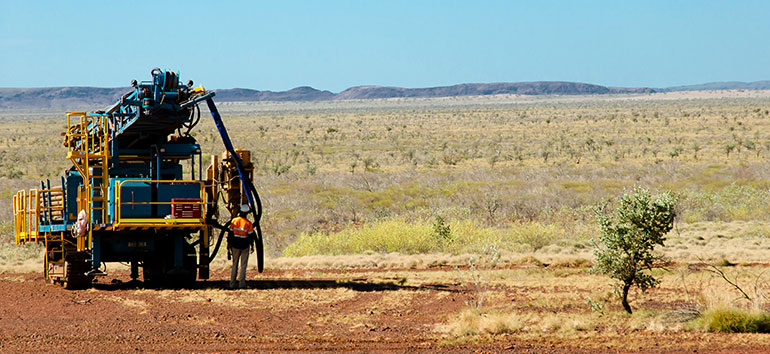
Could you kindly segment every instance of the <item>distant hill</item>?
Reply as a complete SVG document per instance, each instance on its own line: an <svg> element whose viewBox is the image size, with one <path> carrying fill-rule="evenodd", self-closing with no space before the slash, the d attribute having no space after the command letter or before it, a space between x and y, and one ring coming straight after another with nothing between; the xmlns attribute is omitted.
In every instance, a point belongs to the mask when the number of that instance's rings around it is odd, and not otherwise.
<svg viewBox="0 0 770 354"><path fill-rule="evenodd" d="M272 92L274 91L261 91L241 88L216 90L216 96L215 100L224 102L233 101L306 101L329 100L334 98L335 94L329 91L322 91L306 86L302 86L286 91Z"/></svg>
<svg viewBox="0 0 770 354"><path fill-rule="evenodd" d="M545 82L490 83L474 84L461 84L457 85L427 88L409 88L374 86L362 86L352 87L343 91L336 95L334 99L362 99L408 97L444 97L478 95L512 94L531 95L547 95L551 94L576 95L607 94L611 93L654 92L651 88L626 88L608 87L584 83L549 81Z"/></svg>
<svg viewBox="0 0 770 354"><path fill-rule="evenodd" d="M124 94L131 91L132 87L109 88L87 87L51 87L49 88L0 88L0 108L22 109L27 108L50 108L73 109L84 107L91 107L91 109L103 108L114 103ZM334 94L329 91L322 91L307 87L298 87L288 91L277 92L246 89L230 89L216 90L216 100L221 102L234 101L302 101L325 100L334 99Z"/></svg>
<svg viewBox="0 0 770 354"><path fill-rule="evenodd" d="M336 94L326 90L320 90L306 86L299 87L286 91L264 91L241 88L215 90L217 94L216 100L222 102L245 101L309 101L425 97L444 97L478 95L514 94L525 95L592 95L702 90L723 90L730 89L761 90L770 89L770 81L742 82L719 82L696 85L661 88L634 88L610 87L586 83L554 81L529 82L472 83L426 88L410 88L379 86L355 86ZM0 88L0 108L24 109L31 108L80 109L84 108L96 109L108 106L113 103L123 94L130 91L130 87L112 88L82 87L51 87L49 88Z"/></svg>
<svg viewBox="0 0 770 354"><path fill-rule="evenodd" d="M695 85L677 86L660 89L658 90L662 92L681 91L691 91L714 90L770 90L770 81L766 81L744 82L731 81L729 82L714 82Z"/></svg>
<svg viewBox="0 0 770 354"><path fill-rule="evenodd" d="M73 109L73 107L101 107L109 105L117 101L121 95L131 90L131 87L111 88L83 87L51 87L47 88L0 88L0 108L52 108Z"/></svg>

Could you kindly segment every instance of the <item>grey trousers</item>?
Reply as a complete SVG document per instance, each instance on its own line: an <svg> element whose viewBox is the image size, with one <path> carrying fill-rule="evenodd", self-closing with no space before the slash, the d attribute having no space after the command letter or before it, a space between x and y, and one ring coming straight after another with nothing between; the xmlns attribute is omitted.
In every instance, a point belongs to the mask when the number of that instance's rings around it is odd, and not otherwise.
<svg viewBox="0 0 770 354"><path fill-rule="evenodd" d="M236 283L236 274L239 275L238 279L239 283L238 284L240 288L245 288L246 284L245 279L249 256L249 248L239 249L234 247L231 249L232 255L232 265L230 283L231 288L235 287ZM240 262L240 273L238 274L239 266Z"/></svg>

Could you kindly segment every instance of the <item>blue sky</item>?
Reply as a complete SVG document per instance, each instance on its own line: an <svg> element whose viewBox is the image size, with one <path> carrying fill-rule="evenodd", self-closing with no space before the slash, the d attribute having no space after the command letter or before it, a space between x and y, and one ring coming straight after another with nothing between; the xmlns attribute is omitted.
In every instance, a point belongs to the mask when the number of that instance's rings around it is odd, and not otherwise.
<svg viewBox="0 0 770 354"><path fill-rule="evenodd" d="M0 0L0 87L87 86L127 86L131 79L146 80L154 66L181 71L183 80L191 79L209 88L243 87L264 90L283 90L305 85L337 92L354 85L376 85L426 87L460 83L556 80L585 82L611 86L660 87L718 81L753 81L770 79L770 1L389 1L26 1Z"/></svg>

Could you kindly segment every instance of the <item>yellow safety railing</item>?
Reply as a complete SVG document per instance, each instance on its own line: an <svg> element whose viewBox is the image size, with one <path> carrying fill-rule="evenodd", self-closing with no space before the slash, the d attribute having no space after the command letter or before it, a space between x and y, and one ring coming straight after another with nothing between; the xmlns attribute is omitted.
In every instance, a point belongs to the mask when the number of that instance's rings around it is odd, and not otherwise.
<svg viewBox="0 0 770 354"><path fill-rule="evenodd" d="M26 226L24 222L25 218L24 209L24 205L25 197L24 195L25 191L18 191L13 197L13 205L14 227L15 241L17 245L21 243L22 238L26 236Z"/></svg>
<svg viewBox="0 0 770 354"><path fill-rule="evenodd" d="M149 227L162 225L168 227L201 227L205 226L205 183L201 181L187 180L126 180L120 181L116 184L115 193L115 212L113 222L113 227L118 228L122 226L145 226ZM145 202L125 201L121 200L123 185L127 183L146 183L169 184L195 184L199 185L199 201L165 201ZM200 217L194 218L128 218L122 217L122 207L125 205L175 205L173 204L182 205L199 205L201 212Z"/></svg>
<svg viewBox="0 0 770 354"><path fill-rule="evenodd" d="M39 223L38 214L39 216L38 206L40 202L40 196L37 189L31 189L28 193L22 190L13 197L14 207L15 239L17 244L34 241L36 243L39 239L38 229Z"/></svg>
<svg viewBox="0 0 770 354"><path fill-rule="evenodd" d="M28 192L23 190L17 192L13 197L14 232L16 244L44 241L45 235L39 233L40 218L45 215L52 216L61 216L63 221L65 207L63 203L63 199L58 199L63 193L62 188L53 188L40 190L32 189ZM42 195L50 195L52 198L45 203L43 201ZM53 197L57 198L56 205L53 204Z"/></svg>

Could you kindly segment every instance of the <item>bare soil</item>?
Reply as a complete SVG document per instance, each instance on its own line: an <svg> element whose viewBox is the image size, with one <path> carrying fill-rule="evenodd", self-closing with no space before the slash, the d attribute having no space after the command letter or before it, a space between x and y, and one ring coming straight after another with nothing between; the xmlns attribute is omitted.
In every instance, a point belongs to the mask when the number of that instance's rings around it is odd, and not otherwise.
<svg viewBox="0 0 770 354"><path fill-rule="evenodd" d="M319 270L249 272L248 289L227 290L228 270L213 271L211 281L201 281L188 288L145 288L141 282L130 283L126 271L113 271L89 289L72 291L44 283L39 273L0 273L0 352L220 352L229 351L252 352L324 352L475 352L560 353L647 352L689 352L761 353L770 351L770 347L745 336L694 332L673 333L638 331L631 333L596 332L592 334L563 337L544 334L540 336L509 334L461 339L455 338L437 329L456 318L466 308L467 290L458 283L410 285L395 278L388 282L390 270L343 271ZM516 294L527 290L512 287L504 293ZM413 271L399 269L399 275Z"/></svg>

